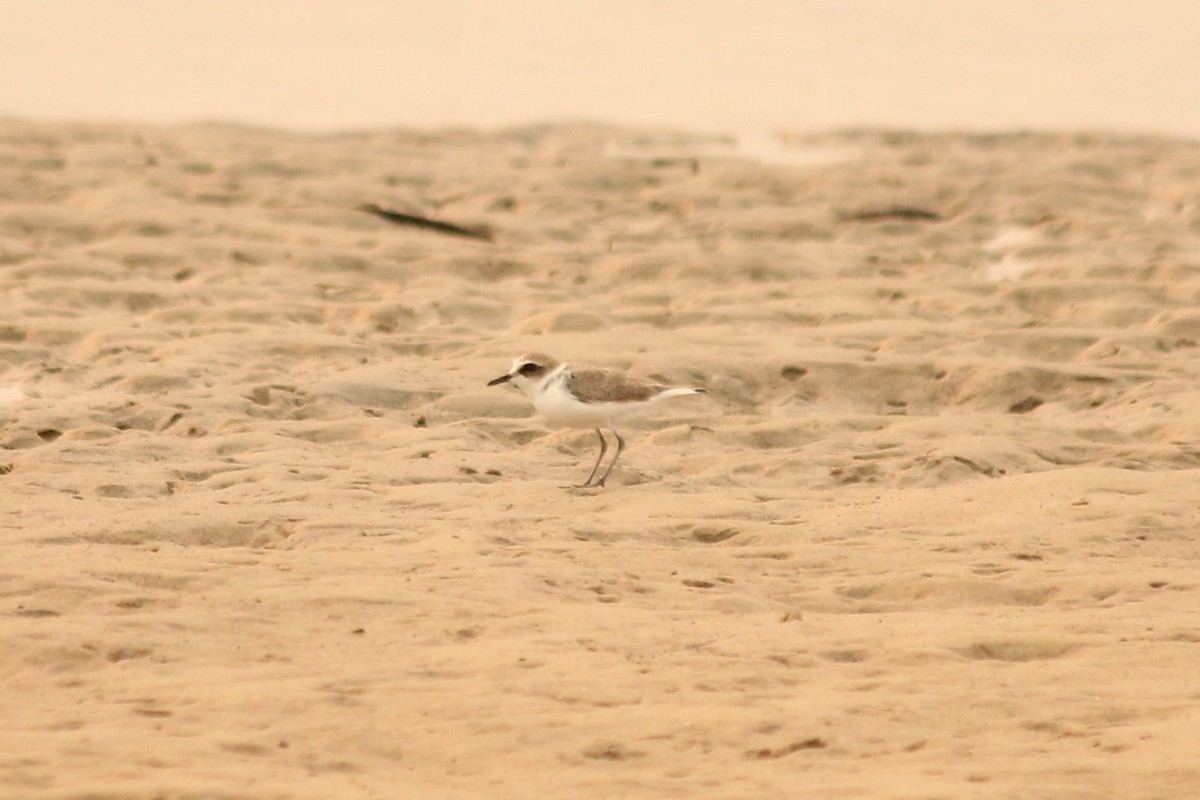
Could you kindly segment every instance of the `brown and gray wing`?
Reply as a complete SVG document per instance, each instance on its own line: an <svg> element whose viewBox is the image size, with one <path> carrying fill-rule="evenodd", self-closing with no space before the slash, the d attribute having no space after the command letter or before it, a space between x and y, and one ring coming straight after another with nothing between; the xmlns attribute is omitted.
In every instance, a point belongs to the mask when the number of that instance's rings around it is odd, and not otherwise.
<svg viewBox="0 0 1200 800"><path fill-rule="evenodd" d="M596 369L572 370L566 382L568 389L581 401L587 403L644 401L662 392L666 388L659 385L630 378L620 373Z"/></svg>

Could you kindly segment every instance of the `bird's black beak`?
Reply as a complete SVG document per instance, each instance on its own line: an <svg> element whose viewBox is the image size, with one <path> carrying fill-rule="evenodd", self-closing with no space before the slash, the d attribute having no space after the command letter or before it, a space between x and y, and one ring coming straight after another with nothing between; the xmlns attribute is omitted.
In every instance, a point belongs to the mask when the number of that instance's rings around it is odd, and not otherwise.
<svg viewBox="0 0 1200 800"><path fill-rule="evenodd" d="M494 386L508 382L512 379L512 374L507 374L502 376L488 382L487 386Z"/></svg>

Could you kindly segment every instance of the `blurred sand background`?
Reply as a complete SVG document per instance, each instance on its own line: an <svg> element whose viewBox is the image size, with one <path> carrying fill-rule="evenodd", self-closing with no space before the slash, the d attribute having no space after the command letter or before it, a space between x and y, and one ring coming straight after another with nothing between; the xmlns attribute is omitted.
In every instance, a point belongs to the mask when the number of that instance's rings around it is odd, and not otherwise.
<svg viewBox="0 0 1200 800"><path fill-rule="evenodd" d="M1199 473L1200 463L1200 119L1188 79L1200 13L1184 3L753 3L735 18L711 3L506 4L161 3L3 3L0 122L0 798L718 797L973 798L1189 798L1200 785ZM709 389L627 429L630 446L604 492L570 493L596 454L592 432L546 430L515 390L483 386L527 348ZM394 226L354 209L365 202L492 229L491 243Z"/></svg>

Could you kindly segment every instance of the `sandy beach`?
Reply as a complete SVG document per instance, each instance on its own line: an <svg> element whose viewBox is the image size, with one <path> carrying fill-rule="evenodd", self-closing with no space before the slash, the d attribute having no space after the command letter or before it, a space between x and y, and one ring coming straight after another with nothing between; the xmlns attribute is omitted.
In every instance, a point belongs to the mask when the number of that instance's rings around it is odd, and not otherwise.
<svg viewBox="0 0 1200 800"><path fill-rule="evenodd" d="M0 682L0 797L89 800L343 798L1183 798L1200 796L1200 539L1200 143L1180 139L1093 133L929 134L863 129L784 135L772 160L715 136L587 124L310 134L218 124L167 127L0 119ZM528 349L706 390L627 428L629 446L603 492L572 492L597 452L592 431L548 429L513 388L484 386ZM491 230L491 242L394 225L358 209L363 203Z"/></svg>

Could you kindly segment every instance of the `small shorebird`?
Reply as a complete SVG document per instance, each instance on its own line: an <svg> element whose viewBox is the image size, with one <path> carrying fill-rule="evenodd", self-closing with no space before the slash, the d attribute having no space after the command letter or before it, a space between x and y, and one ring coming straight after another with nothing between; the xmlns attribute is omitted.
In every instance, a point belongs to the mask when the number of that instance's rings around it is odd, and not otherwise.
<svg viewBox="0 0 1200 800"><path fill-rule="evenodd" d="M550 424L556 426L593 428L600 438L601 448L596 463L586 481L574 488L602 488L626 444L614 426L616 421L649 407L666 398L705 393L703 388L674 388L632 378L619 371L595 368L577 368L540 353L523 354L515 359L509 372L489 382L490 386L511 382L532 400L535 408ZM610 430L617 443L616 453L606 469L596 478L609 445L603 433L604 428Z"/></svg>

